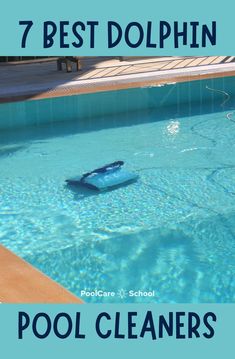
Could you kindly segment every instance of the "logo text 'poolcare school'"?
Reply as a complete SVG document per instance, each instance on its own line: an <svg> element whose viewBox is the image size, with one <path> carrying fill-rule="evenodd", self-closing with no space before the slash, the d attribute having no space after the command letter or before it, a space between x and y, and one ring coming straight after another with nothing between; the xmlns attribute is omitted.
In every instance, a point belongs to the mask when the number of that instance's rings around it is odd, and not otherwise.
<svg viewBox="0 0 235 359"><path fill-rule="evenodd" d="M84 289L80 291L80 296L86 298L90 298L94 297L101 298L113 298L115 297L120 299L133 298L141 297L144 298L151 298L155 297L155 291L153 290L149 291L137 290L126 290L122 288L116 291L106 291L99 289L92 290L88 290Z"/></svg>
<svg viewBox="0 0 235 359"><path fill-rule="evenodd" d="M124 49L145 49L152 50L153 54L157 54L160 49L193 49L208 48L217 45L217 25L216 21L211 21L206 24L193 20L188 22L171 21L173 22L162 20L154 22L152 21L147 21L143 23L137 21L121 24L116 21L108 21L105 23L98 21L79 21L72 22L68 20L58 21L50 20L39 23L28 19L21 19L18 24L22 30L21 43L21 49L26 49L32 47L32 41L34 41L35 30L40 36L37 45L40 49L97 49L101 48L105 50L117 49L121 51Z"/></svg>

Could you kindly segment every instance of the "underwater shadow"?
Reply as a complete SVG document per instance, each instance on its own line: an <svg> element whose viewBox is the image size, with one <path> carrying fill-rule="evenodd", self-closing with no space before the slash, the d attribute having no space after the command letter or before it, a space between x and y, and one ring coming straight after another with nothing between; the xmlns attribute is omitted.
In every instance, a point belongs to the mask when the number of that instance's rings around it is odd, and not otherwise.
<svg viewBox="0 0 235 359"><path fill-rule="evenodd" d="M137 182L136 180L131 180L131 181L111 187L113 188L108 188L104 190L97 190L86 187L80 184L75 185L73 184L66 183L63 187L69 190L73 193L73 198L75 201L79 201L89 197L98 196L104 195L110 192L112 192L119 189L124 188L133 184Z"/></svg>
<svg viewBox="0 0 235 359"><path fill-rule="evenodd" d="M0 148L0 158L4 158L15 154L16 152L24 150L28 148L28 146L24 145L20 146L16 145L17 146L7 146L4 148Z"/></svg>

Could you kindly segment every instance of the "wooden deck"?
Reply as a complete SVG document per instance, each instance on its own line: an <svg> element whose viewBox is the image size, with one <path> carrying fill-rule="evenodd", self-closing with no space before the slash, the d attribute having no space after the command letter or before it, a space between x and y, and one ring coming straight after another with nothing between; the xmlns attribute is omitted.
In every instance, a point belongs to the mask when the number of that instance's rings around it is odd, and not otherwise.
<svg viewBox="0 0 235 359"><path fill-rule="evenodd" d="M0 102L6 102L39 98L70 95L76 93L82 93L138 86L162 82L178 81L194 77L213 76L234 75L235 67L235 56L215 56L211 57L127 57L121 62L118 58L100 57L82 58L82 70L78 72L74 71L70 73L57 71L56 60L49 61L26 63L4 65L3 62L0 66Z"/></svg>

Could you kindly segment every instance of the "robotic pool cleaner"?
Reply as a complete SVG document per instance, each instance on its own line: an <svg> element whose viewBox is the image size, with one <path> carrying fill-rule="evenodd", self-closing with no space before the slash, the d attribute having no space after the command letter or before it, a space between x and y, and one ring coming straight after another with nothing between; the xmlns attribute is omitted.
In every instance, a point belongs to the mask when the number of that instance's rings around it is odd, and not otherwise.
<svg viewBox="0 0 235 359"><path fill-rule="evenodd" d="M84 186L88 188L100 191L103 191L131 183L138 179L138 175L130 172L122 168L125 162L121 161L118 161L111 163L87 173L83 174L82 176L78 176L65 181L70 185L79 185Z"/></svg>

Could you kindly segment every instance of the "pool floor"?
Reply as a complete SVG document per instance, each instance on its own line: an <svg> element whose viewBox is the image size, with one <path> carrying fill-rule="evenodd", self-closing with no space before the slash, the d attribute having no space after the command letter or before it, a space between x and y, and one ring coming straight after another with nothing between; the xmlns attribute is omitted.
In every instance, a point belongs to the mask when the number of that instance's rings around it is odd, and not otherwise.
<svg viewBox="0 0 235 359"><path fill-rule="evenodd" d="M57 124L51 124L14 131L4 131L0 136L0 242L80 297L82 290L92 291L96 289L125 293L111 297L92 297L82 298L87 302L235 302L235 121L235 105L230 103L229 109L217 106L199 109L182 109L178 113L175 108L138 111L123 115ZM70 188L65 185L65 179L85 172L116 160L124 160L126 168L139 174L139 179L136 183L111 191L98 193L80 188ZM154 297L130 297L125 294L130 290L154 291Z"/></svg>

